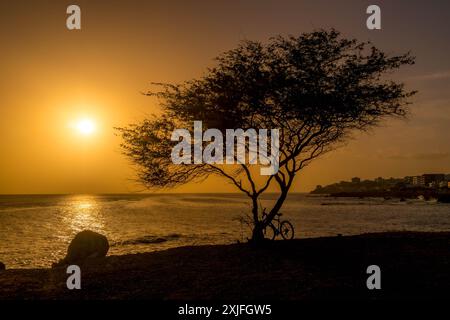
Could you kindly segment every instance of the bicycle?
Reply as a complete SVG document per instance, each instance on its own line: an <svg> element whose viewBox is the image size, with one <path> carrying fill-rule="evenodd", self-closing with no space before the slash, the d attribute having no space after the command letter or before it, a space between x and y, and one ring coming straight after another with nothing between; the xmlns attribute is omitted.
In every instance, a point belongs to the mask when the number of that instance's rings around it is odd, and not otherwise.
<svg viewBox="0 0 450 320"><path fill-rule="evenodd" d="M280 221L280 217L282 216L282 213L277 213L273 220L264 228L263 232L266 239L274 240L279 234L285 240L290 240L294 238L294 227L290 222L286 220ZM262 216L263 220L268 216L264 208ZM273 223L274 221L277 222L276 227Z"/></svg>

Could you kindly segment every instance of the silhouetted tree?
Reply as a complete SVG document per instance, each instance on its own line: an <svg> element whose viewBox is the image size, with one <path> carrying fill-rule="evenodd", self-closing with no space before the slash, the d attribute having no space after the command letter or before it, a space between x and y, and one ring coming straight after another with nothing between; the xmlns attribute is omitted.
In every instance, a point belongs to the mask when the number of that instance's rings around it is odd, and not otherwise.
<svg viewBox="0 0 450 320"><path fill-rule="evenodd" d="M214 174L224 177L251 199L252 213L253 241L263 239L263 230L278 213L286 198L297 173L314 159L337 146L355 130L365 130L377 124L384 118L395 116L404 117L407 113L408 98L415 93L406 91L403 84L387 80L384 75L404 65L414 64L414 59L409 53L397 56L389 56L367 42L343 38L337 30L320 30L295 37L275 37L266 44L253 41L242 42L237 48L224 53L218 57L216 66L207 70L204 76L179 84L154 83L160 88L145 94L159 98L162 114L124 128L119 128L124 141L122 145L124 152L138 167L139 178L148 187L172 187L189 182L202 180ZM192 128L193 120L202 120L204 130L215 127L225 134L225 129L276 128L280 129L280 168L277 174L270 176L259 176L258 165L239 164L233 165L198 164L174 165L171 160L171 150L176 142L170 140L172 131L177 128ZM258 198L274 183L279 193L273 206L264 219L258 206Z"/></svg>

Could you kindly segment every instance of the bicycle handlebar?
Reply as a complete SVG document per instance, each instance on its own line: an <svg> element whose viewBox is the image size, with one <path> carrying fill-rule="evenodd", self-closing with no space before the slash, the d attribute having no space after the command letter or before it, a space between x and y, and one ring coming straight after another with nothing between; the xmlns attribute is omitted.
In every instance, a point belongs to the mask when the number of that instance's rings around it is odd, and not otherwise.
<svg viewBox="0 0 450 320"><path fill-rule="evenodd" d="M267 213L266 213L264 208L262 215L263 219L266 215L267 217ZM281 217L283 214L280 212L279 212L274 216L279 217Z"/></svg>

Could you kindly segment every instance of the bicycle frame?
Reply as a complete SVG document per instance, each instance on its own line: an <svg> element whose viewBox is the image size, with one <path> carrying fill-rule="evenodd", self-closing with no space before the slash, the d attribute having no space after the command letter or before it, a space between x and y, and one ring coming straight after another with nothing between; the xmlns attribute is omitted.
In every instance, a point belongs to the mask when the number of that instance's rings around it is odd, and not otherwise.
<svg viewBox="0 0 450 320"><path fill-rule="evenodd" d="M267 225L273 227L274 231L275 229L276 236L280 234L281 232L280 233L281 224L280 217L278 214L277 216L272 219L272 221ZM277 224L275 227L274 222L274 220Z"/></svg>
<svg viewBox="0 0 450 320"><path fill-rule="evenodd" d="M279 213L275 215L275 217L264 227L263 231L265 235L267 229L272 229L273 233L273 237L272 240L274 240L277 236L281 235L281 237L285 240L292 239L294 236L294 228L292 224L287 220L281 220L281 217L282 213ZM267 218L267 212L266 214L265 209L264 207L262 217L263 220ZM285 228L283 231L282 228L285 223Z"/></svg>
<svg viewBox="0 0 450 320"><path fill-rule="evenodd" d="M266 227L266 228L271 226L275 233L275 237L276 237L281 234L280 228L281 229L280 213L276 215L272 220ZM263 218L267 216L267 215L264 211L263 214ZM277 224L277 225L274 224L274 220Z"/></svg>

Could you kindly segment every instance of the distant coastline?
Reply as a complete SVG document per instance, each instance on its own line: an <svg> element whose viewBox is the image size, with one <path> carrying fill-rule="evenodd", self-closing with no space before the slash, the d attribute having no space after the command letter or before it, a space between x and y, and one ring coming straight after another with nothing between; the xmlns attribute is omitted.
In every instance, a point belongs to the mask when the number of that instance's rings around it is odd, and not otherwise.
<svg viewBox="0 0 450 320"><path fill-rule="evenodd" d="M329 195L335 197L357 197L361 198L368 197L381 197L386 199L397 198L402 200L409 199L435 200L439 202L450 203L450 175L442 174L424 174L420 176L408 176L404 178L390 178L386 179L380 177L373 180L362 180L358 177L351 178L351 181L343 181L325 186L318 185L310 194Z"/></svg>

